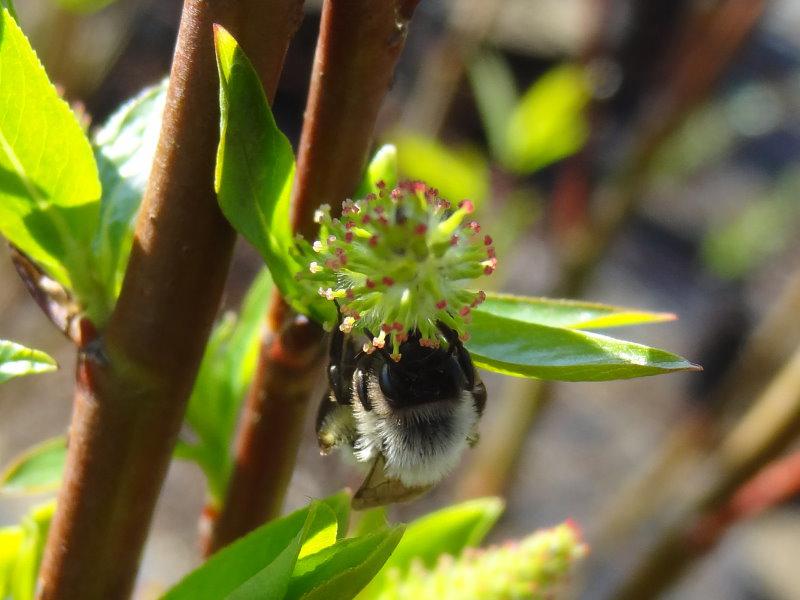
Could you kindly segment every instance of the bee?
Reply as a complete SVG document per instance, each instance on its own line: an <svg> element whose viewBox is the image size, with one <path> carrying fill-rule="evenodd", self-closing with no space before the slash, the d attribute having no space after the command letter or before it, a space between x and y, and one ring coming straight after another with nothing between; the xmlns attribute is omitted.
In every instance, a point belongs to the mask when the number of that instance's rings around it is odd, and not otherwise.
<svg viewBox="0 0 800 600"><path fill-rule="evenodd" d="M419 331L410 331L400 346L400 359L396 361L384 348L375 348L370 344L360 345L355 333L345 335L338 326L331 337L327 374L329 387L322 399L317 416L316 428L321 454L327 454L336 449L352 452L358 462L370 465L364 481L353 498L353 508L361 509L414 499L429 490L456 467L465 448L478 442L477 425L486 404L486 388L475 370L470 356L455 331L440 322L438 326L446 346L421 345ZM366 331L370 341L374 337Z"/></svg>

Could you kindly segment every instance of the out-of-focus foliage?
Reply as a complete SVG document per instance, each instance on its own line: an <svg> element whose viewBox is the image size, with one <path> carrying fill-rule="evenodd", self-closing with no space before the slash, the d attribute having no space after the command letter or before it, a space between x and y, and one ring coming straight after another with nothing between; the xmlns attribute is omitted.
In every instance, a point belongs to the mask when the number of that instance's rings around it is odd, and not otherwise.
<svg viewBox="0 0 800 600"><path fill-rule="evenodd" d="M590 97L588 83L582 68L574 65L563 65L546 72L527 89L518 100L512 75L499 55L487 53L479 56L470 68L470 76L475 97L494 156L507 169L520 174L531 173L574 153L583 145L588 134L588 123L584 112Z"/></svg>
<svg viewBox="0 0 800 600"><path fill-rule="evenodd" d="M168 82L164 80L160 83L147 88L121 106L93 135L93 144L102 187L102 195L98 227L94 234L93 247L99 277L102 281L106 297L105 302L107 306L113 306L119 293L131 248L135 219L144 193L158 141Z"/></svg>
<svg viewBox="0 0 800 600"><path fill-rule="evenodd" d="M115 2L117 0L54 0L63 9L75 12L84 13L93 12L101 9Z"/></svg>
<svg viewBox="0 0 800 600"><path fill-rule="evenodd" d="M488 197L489 189L489 168L487 160L477 149L467 146L456 148L447 147L435 139L412 133L397 132L387 137L397 146L399 170L402 178L423 181L438 190L440 196L454 202L469 198L479 208Z"/></svg>
<svg viewBox="0 0 800 600"><path fill-rule="evenodd" d="M509 117L514 111L519 101L519 96L513 74L505 61L500 54L487 50L476 57L469 66L468 73L476 103L479 110L492 154L502 164L506 164L508 160L507 128Z"/></svg>
<svg viewBox="0 0 800 600"><path fill-rule="evenodd" d="M55 508L55 501L50 502L34 508L25 516L20 525L0 528L0 597L4 600L33 600L39 568L47 535Z"/></svg>
<svg viewBox="0 0 800 600"><path fill-rule="evenodd" d="M771 192L745 205L742 210L731 219L712 228L704 240L702 251L706 263L719 275L726 278L736 278L744 276L786 247L788 243L795 241L800 221L800 170L792 169L780 178Z"/></svg>
<svg viewBox="0 0 800 600"><path fill-rule="evenodd" d="M217 506L222 502L232 464L230 449L240 406L254 373L262 334L262 324L272 287L267 271L262 271L249 290L238 317L230 313L226 314L213 330L206 348L190 399L185 419L191 433L179 441L175 451L178 458L196 461L206 476L211 499Z"/></svg>
<svg viewBox="0 0 800 600"><path fill-rule="evenodd" d="M563 524L550 529L539 531L517 542L481 550L468 550L459 559L448 555L441 555L432 568L419 561L412 562L410 569L404 574L397 569L389 569L385 587L376 598L380 600L418 600L422 598L435 598L445 600L541 600L558 597L565 592L565 583L576 562L586 554L586 548L573 525Z"/></svg>
<svg viewBox="0 0 800 600"><path fill-rule="evenodd" d="M0 384L13 378L21 376L52 371L57 368L56 361L42 351L31 349L8 340L0 340Z"/></svg>
<svg viewBox="0 0 800 600"><path fill-rule="evenodd" d="M34 494L56 490L60 484L66 457L67 446L65 437L57 437L41 443L31 448L12 461L11 465L0 475L0 493L13 494Z"/></svg>

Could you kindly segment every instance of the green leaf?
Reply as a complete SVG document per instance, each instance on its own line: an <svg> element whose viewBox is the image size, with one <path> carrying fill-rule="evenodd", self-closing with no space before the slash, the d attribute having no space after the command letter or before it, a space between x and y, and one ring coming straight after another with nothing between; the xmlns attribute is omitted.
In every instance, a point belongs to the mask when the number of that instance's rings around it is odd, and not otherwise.
<svg viewBox="0 0 800 600"><path fill-rule="evenodd" d="M102 188L102 195L98 227L92 243L99 278L104 284L106 316L113 307L121 287L131 248L135 221L148 180L158 141L168 82L164 80L160 83L145 89L118 109L94 134L93 140Z"/></svg>
<svg viewBox="0 0 800 600"><path fill-rule="evenodd" d="M397 148L391 144L385 144L377 151L368 165L356 194L356 198L362 198L371 193L378 193L379 189L377 184L382 181L387 189L391 190L398 184L398 163Z"/></svg>
<svg viewBox="0 0 800 600"><path fill-rule="evenodd" d="M299 288L293 275L300 270L289 254L293 244L289 215L290 192L294 173L294 160L290 143L277 127L256 71L232 36L220 26L215 26L215 44L220 83L221 133L217 156L215 185L221 210L236 230L252 243L261 254L270 270L275 283L287 299L297 301ZM302 306L300 312L308 312Z"/></svg>
<svg viewBox="0 0 800 600"><path fill-rule="evenodd" d="M226 596L226 600L280 600L284 598L288 589L289 582L296 565L303 543L305 532L304 527L275 559L233 591L230 595Z"/></svg>
<svg viewBox="0 0 800 600"><path fill-rule="evenodd" d="M0 493L13 494L35 494L57 490L61 482L66 456L67 446L65 437L57 437L41 443L31 448L15 459L12 463L0 476Z"/></svg>
<svg viewBox="0 0 800 600"><path fill-rule="evenodd" d="M418 519L409 525L402 540L379 573L358 597L362 600L378 597L391 569L395 570L401 575L407 572L413 561L418 560L426 567L431 568L443 553L458 557L465 548L478 546L485 536L498 520L504 509L503 501L498 498L482 498L469 501L434 512Z"/></svg>
<svg viewBox="0 0 800 600"><path fill-rule="evenodd" d="M480 305L478 311L523 322L573 329L597 329L649 323L654 323L674 320L676 316L671 313L650 312L608 305L571 300L519 296L488 292L485 302Z"/></svg>
<svg viewBox="0 0 800 600"><path fill-rule="evenodd" d="M697 366L678 356L666 351L589 332L548 326L507 318L476 310L472 313L473 321L470 330L471 337L466 346L477 366L513 376L566 381L599 381L639 377L686 370L700 370Z"/></svg>
<svg viewBox="0 0 800 600"><path fill-rule="evenodd" d="M89 143L70 108L58 95L24 35L7 9L3 7L0 22L0 232L42 267L49 275L74 293L91 315L102 293L94 277L90 244L98 220L100 188L97 170Z"/></svg>
<svg viewBox="0 0 800 600"><path fill-rule="evenodd" d="M489 183L489 168L485 157L478 151L470 147L455 149L446 147L434 139L411 133L399 132L390 137L397 147L398 165L399 171L403 178L420 180L437 189L440 196L453 202L468 198L478 205L488 197Z"/></svg>
<svg viewBox="0 0 800 600"><path fill-rule="evenodd" d="M57 4L66 10L81 13L90 13L101 9L113 3L116 0L56 0Z"/></svg>
<svg viewBox="0 0 800 600"><path fill-rule="evenodd" d="M481 53L469 66L468 74L475 99L493 155L502 163L506 163L506 137L508 120L518 102L518 93L510 67L499 52L487 50Z"/></svg>
<svg viewBox="0 0 800 600"><path fill-rule="evenodd" d="M16 561L18 555L24 539L24 533L21 527L17 526L0 528L0 598L6 599L11 597L11 582L13 579Z"/></svg>
<svg viewBox="0 0 800 600"><path fill-rule="evenodd" d="M380 506L361 512L358 520L355 526L354 537L360 536L371 533L388 525L386 507Z"/></svg>
<svg viewBox="0 0 800 600"><path fill-rule="evenodd" d="M284 572L278 567L288 560L284 552L291 546L299 551L303 541L336 523L336 515L323 501L314 503L289 515L266 524L221 550L200 567L188 575L164 596L164 600L218 600L237 590L254 577L261 581L260 572L277 560L281 561L275 566L275 572ZM300 544L296 543L300 532Z"/></svg>
<svg viewBox="0 0 800 600"><path fill-rule="evenodd" d="M364 588L381 568L392 553L403 535L404 525L388 529L383 529L361 537L343 539L319 553L298 561L295 572L286 595L286 600L326 600L334 598L353 598Z"/></svg>
<svg viewBox="0 0 800 600"><path fill-rule="evenodd" d="M18 19L16 11L14 4L11 0L0 0L0 7L3 7L7 9L12 17L16 20Z"/></svg>
<svg viewBox="0 0 800 600"><path fill-rule="evenodd" d="M55 500L35 507L25 516L19 526L5 528L0 531L0 598L15 600L33 600L39 568L48 532L55 508Z"/></svg>
<svg viewBox="0 0 800 600"><path fill-rule="evenodd" d="M245 298L238 319L232 314L226 314L213 330L206 348L190 399L185 419L196 438L191 443L181 439L176 449L176 457L196 461L206 474L211 500L219 505L223 500L232 464L230 448L241 404L254 374L262 335L262 324L272 289L269 273L264 269L254 281Z"/></svg>
<svg viewBox="0 0 800 600"><path fill-rule="evenodd" d="M579 66L565 65L553 69L542 76L525 92L509 118L506 127L505 151L500 156L506 167L515 172L524 173L532 172L574 153L583 145L588 134L588 124L583 111L589 99L589 92L583 71Z"/></svg>
<svg viewBox="0 0 800 600"><path fill-rule="evenodd" d="M5 340L0 340L0 383L3 383L15 377L45 372L54 371L57 367L55 360L42 351L30 349L11 341Z"/></svg>
<svg viewBox="0 0 800 600"><path fill-rule="evenodd" d="M337 533L336 540L340 539L346 536L348 532L350 516L351 496L350 491L343 490L338 493L323 500L323 501L333 512L336 516L337 524Z"/></svg>

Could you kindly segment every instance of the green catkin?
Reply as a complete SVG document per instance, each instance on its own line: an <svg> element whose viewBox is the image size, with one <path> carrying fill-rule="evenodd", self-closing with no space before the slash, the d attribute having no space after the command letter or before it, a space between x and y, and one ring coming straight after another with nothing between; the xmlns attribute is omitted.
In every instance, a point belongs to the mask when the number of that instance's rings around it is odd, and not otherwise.
<svg viewBox="0 0 800 600"><path fill-rule="evenodd" d="M341 217L333 219L329 205L322 205L314 217L320 225L320 237L311 245L300 237L296 240L300 261L306 267L297 277L325 299L338 302L343 318L340 328L344 331L372 332L374 339L367 352L376 347L390 347L395 361L400 359L399 346L412 331L419 330L421 345L436 347L444 343L436 323L441 322L455 330L463 341L467 341L471 310L484 301L485 292L468 290L468 285L473 279L493 273L498 263L491 237L481 233L480 224L468 218L473 211L472 203L466 200L453 207L433 189L420 182L407 182L390 191L379 182L379 192L358 200L346 200L342 205Z"/></svg>
<svg viewBox="0 0 800 600"><path fill-rule="evenodd" d="M444 554L432 569L427 569L418 561L404 574L396 569L389 572L387 583L379 596L379 600L421 600L431 598L443 600L551 600L560 597L576 562L586 554L587 550L575 525L568 522L552 528L539 531L520 541L480 550L467 550L459 559Z"/></svg>

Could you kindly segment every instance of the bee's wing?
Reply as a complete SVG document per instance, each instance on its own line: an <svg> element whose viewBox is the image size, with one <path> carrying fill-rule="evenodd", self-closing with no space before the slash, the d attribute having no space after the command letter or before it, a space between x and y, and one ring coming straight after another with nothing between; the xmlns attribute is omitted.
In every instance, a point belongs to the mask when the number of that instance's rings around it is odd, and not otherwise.
<svg viewBox="0 0 800 600"><path fill-rule="evenodd" d="M385 473L385 460L382 454L377 455L363 483L352 499L352 508L356 510L362 510L392 503L406 502L421 496L434 486L430 485L415 487L407 487L400 480L388 478Z"/></svg>

